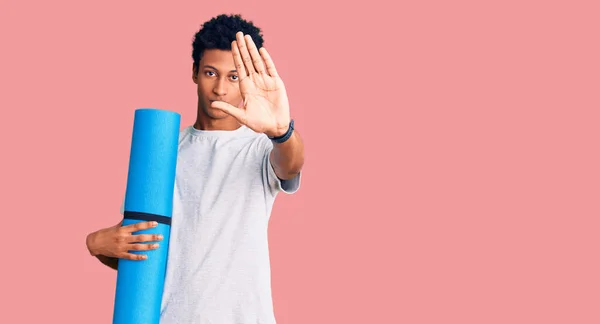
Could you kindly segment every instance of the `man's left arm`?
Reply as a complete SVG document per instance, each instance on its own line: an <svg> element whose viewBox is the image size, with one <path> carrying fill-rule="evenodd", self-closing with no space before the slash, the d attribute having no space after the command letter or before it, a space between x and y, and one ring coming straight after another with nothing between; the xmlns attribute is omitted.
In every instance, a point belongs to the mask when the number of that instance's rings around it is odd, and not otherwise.
<svg viewBox="0 0 600 324"><path fill-rule="evenodd" d="M300 172L304 163L304 145L300 135L295 129L291 136L287 141L280 143L273 142L273 149L271 150L270 157L271 162L276 175L282 180L289 180L297 176Z"/></svg>
<svg viewBox="0 0 600 324"><path fill-rule="evenodd" d="M263 133L272 139L273 147L268 155L272 169L277 177L284 181L298 178L304 163L304 146L299 134L293 128L293 123L290 119L289 104L284 84L278 73L274 63L270 55L264 47L258 48L250 36L237 31L236 38L231 45L232 55L240 77L239 88L243 101L243 107L237 107L223 101L212 101L211 107L222 111L234 117L237 121L258 133ZM291 137L287 137L291 129Z"/></svg>

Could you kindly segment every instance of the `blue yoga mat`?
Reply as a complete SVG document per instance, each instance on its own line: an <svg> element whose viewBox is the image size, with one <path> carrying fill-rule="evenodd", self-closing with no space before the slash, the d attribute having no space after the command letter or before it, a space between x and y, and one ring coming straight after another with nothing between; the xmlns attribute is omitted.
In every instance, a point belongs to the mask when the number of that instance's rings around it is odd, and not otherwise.
<svg viewBox="0 0 600 324"><path fill-rule="evenodd" d="M180 114L158 109L142 108L135 111L127 184L125 196L123 226L146 221L158 221L158 226L147 230L139 231L132 234L162 234L163 238L158 249L145 251L131 251L131 253L143 253L149 257L145 260L135 260L119 259L113 319L113 324L158 324L164 285L171 220L180 123Z"/></svg>

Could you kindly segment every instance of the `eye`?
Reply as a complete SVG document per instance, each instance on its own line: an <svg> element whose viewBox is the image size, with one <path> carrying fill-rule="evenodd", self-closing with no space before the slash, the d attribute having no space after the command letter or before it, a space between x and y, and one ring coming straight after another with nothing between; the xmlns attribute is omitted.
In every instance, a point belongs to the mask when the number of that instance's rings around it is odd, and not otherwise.
<svg viewBox="0 0 600 324"><path fill-rule="evenodd" d="M214 74L214 72L212 71L207 71L204 73L208 76L213 76Z"/></svg>
<svg viewBox="0 0 600 324"><path fill-rule="evenodd" d="M231 76L232 80L237 81L239 77L237 75L233 75Z"/></svg>

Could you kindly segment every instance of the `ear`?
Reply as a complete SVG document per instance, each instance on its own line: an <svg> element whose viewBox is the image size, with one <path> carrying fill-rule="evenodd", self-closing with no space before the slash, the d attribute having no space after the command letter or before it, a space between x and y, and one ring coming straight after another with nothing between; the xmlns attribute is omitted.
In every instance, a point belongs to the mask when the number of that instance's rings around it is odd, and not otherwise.
<svg viewBox="0 0 600 324"><path fill-rule="evenodd" d="M192 78L194 83L197 84L198 84L198 71L194 64L192 64Z"/></svg>

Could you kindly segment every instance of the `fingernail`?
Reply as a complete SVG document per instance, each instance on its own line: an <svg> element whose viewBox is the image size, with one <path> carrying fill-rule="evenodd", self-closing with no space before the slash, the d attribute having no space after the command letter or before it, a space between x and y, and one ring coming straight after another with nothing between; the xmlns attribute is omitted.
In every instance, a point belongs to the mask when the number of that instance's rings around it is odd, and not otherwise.
<svg viewBox="0 0 600 324"><path fill-rule="evenodd" d="M155 249L159 247L159 244L153 244L153 248L155 248Z"/></svg>
<svg viewBox="0 0 600 324"><path fill-rule="evenodd" d="M155 221L153 221L152 224L152 226L156 226L159 224Z"/></svg>
<svg viewBox="0 0 600 324"><path fill-rule="evenodd" d="M163 238L163 235L159 235L158 238L160 240L164 239Z"/></svg>
<svg viewBox="0 0 600 324"><path fill-rule="evenodd" d="M148 256L144 255L142 257L143 260L147 259L147 257Z"/></svg>

